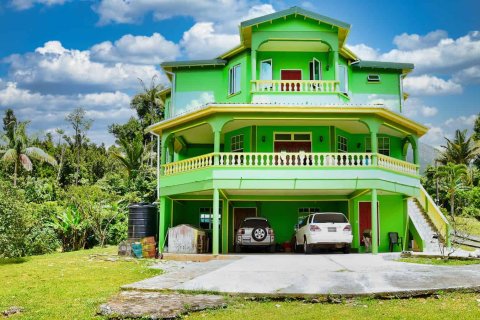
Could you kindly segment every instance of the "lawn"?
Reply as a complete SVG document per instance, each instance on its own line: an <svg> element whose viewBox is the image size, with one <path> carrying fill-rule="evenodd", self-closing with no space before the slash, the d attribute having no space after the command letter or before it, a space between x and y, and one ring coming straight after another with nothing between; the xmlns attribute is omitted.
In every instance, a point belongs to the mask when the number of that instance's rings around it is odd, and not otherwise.
<svg viewBox="0 0 480 320"><path fill-rule="evenodd" d="M474 218L470 217L455 217L455 219L457 223L460 230L463 230L468 233L475 236L480 237L480 221Z"/></svg>
<svg viewBox="0 0 480 320"><path fill-rule="evenodd" d="M478 259L473 259L463 260L451 258L452 259L445 260L438 258L416 257L408 257L410 258L405 258L397 259L399 260L397 261L410 263L427 264L433 265L450 266L470 265L473 264L480 264L480 260Z"/></svg>
<svg viewBox="0 0 480 320"><path fill-rule="evenodd" d="M267 320L272 319L306 320L317 319L420 319L480 319L480 294L470 293L446 293L436 297L408 299L382 300L377 300L362 298L346 300L339 304L319 303L315 304L298 301L286 302L255 302L238 299L226 308L219 310L204 311L197 313L192 313L184 318L191 320L198 319L230 320L257 319Z"/></svg>
<svg viewBox="0 0 480 320"><path fill-rule="evenodd" d="M25 309L23 313L7 318L11 319L94 319L98 306L118 291L121 285L126 284L156 275L160 271L147 268L148 261L128 260L107 261L103 255L92 258L92 255L105 254L115 254L116 247L105 248L66 253L57 253L48 255L31 257L24 260L16 260L17 263L5 263L5 260L0 260L0 312L12 306L17 306Z"/></svg>

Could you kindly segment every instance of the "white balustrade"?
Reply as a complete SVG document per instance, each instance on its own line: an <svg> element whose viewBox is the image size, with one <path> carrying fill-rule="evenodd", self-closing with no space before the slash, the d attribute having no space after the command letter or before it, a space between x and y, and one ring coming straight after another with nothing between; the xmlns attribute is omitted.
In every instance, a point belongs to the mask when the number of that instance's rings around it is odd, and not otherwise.
<svg viewBox="0 0 480 320"><path fill-rule="evenodd" d="M223 167L301 167L306 168L310 167L314 168L343 167L347 168L364 167L374 167L374 158L377 157L376 164L380 167L395 171L414 175L418 175L418 167L417 165L393 158L380 154L364 153L311 153L301 152L291 153L287 152L265 153L243 152L239 153L229 152L222 152L220 153L212 153L163 165L162 170L163 175L171 175L179 173L191 171L202 168L214 166L214 158L218 155L218 166Z"/></svg>
<svg viewBox="0 0 480 320"><path fill-rule="evenodd" d="M283 92L298 92L321 93L339 93L339 81L329 80L252 80L252 93Z"/></svg>

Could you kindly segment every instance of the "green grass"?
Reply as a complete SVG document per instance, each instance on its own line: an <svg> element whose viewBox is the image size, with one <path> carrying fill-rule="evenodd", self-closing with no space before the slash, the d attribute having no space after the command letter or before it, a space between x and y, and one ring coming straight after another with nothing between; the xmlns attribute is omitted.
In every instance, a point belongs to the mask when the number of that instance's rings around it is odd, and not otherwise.
<svg viewBox="0 0 480 320"><path fill-rule="evenodd" d="M445 260L438 258L415 257L410 257L406 258L401 258L396 261L411 263L424 264L434 265L451 266L469 265L476 264L480 264L480 259L473 259L463 260L451 258L447 260Z"/></svg>
<svg viewBox="0 0 480 320"><path fill-rule="evenodd" d="M470 293L448 293L440 295L438 299L433 297L425 298L385 300L378 300L361 298L346 300L339 304L319 303L315 304L298 301L286 302L256 302L248 301L238 298L225 309L205 311L197 313L192 313L184 318L191 320L197 319L232 320L255 319L267 320L274 319L304 320L319 319L411 319L417 320L422 319L479 319L480 311L480 294Z"/></svg>
<svg viewBox="0 0 480 320"><path fill-rule="evenodd" d="M92 257L91 255L106 254L115 254L116 247L105 248L66 253L57 253L48 255L31 257L26 259L0 260L0 312L12 306L24 307L23 313L8 317L8 319L88 319L97 318L95 314L99 305L118 292L121 285L133 282L156 275L160 271L147 268L148 261L130 260L107 261L105 256Z"/></svg>
<svg viewBox="0 0 480 320"><path fill-rule="evenodd" d="M460 230L463 230L468 233L475 236L479 236L480 238L480 221L474 218L470 217L455 217L455 219Z"/></svg>

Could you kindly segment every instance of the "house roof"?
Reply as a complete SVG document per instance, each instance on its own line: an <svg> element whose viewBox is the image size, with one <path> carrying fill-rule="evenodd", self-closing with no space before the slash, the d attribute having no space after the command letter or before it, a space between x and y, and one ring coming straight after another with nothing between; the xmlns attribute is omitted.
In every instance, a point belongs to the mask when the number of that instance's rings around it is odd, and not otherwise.
<svg viewBox="0 0 480 320"><path fill-rule="evenodd" d="M226 65L227 61L222 59L211 59L209 60L201 60L179 61L171 61L160 63L161 67L166 68L190 67L201 66L222 66Z"/></svg>
<svg viewBox="0 0 480 320"><path fill-rule="evenodd" d="M351 62L351 66L354 68L360 69L364 68L371 69L381 69L398 70L402 70L402 72L407 73L414 69L414 65L410 63L401 63L391 62L375 61L359 60L352 63Z"/></svg>
<svg viewBox="0 0 480 320"><path fill-rule="evenodd" d="M347 23L325 16L304 9L296 6L287 9L270 14L248 20L241 22L240 28L243 28L256 25L262 23L290 15L295 14L301 15L312 19L346 29L350 29L351 25Z"/></svg>

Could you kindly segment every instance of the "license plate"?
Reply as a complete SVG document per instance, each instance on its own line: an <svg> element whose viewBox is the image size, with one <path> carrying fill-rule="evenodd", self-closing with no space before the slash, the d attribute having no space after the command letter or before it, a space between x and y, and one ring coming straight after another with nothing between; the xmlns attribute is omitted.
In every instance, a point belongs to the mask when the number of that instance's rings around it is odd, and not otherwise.
<svg viewBox="0 0 480 320"><path fill-rule="evenodd" d="M336 232L337 230L337 228L335 227L328 227L328 232Z"/></svg>
<svg viewBox="0 0 480 320"><path fill-rule="evenodd" d="M243 240L249 241L252 239L249 237L243 237Z"/></svg>

